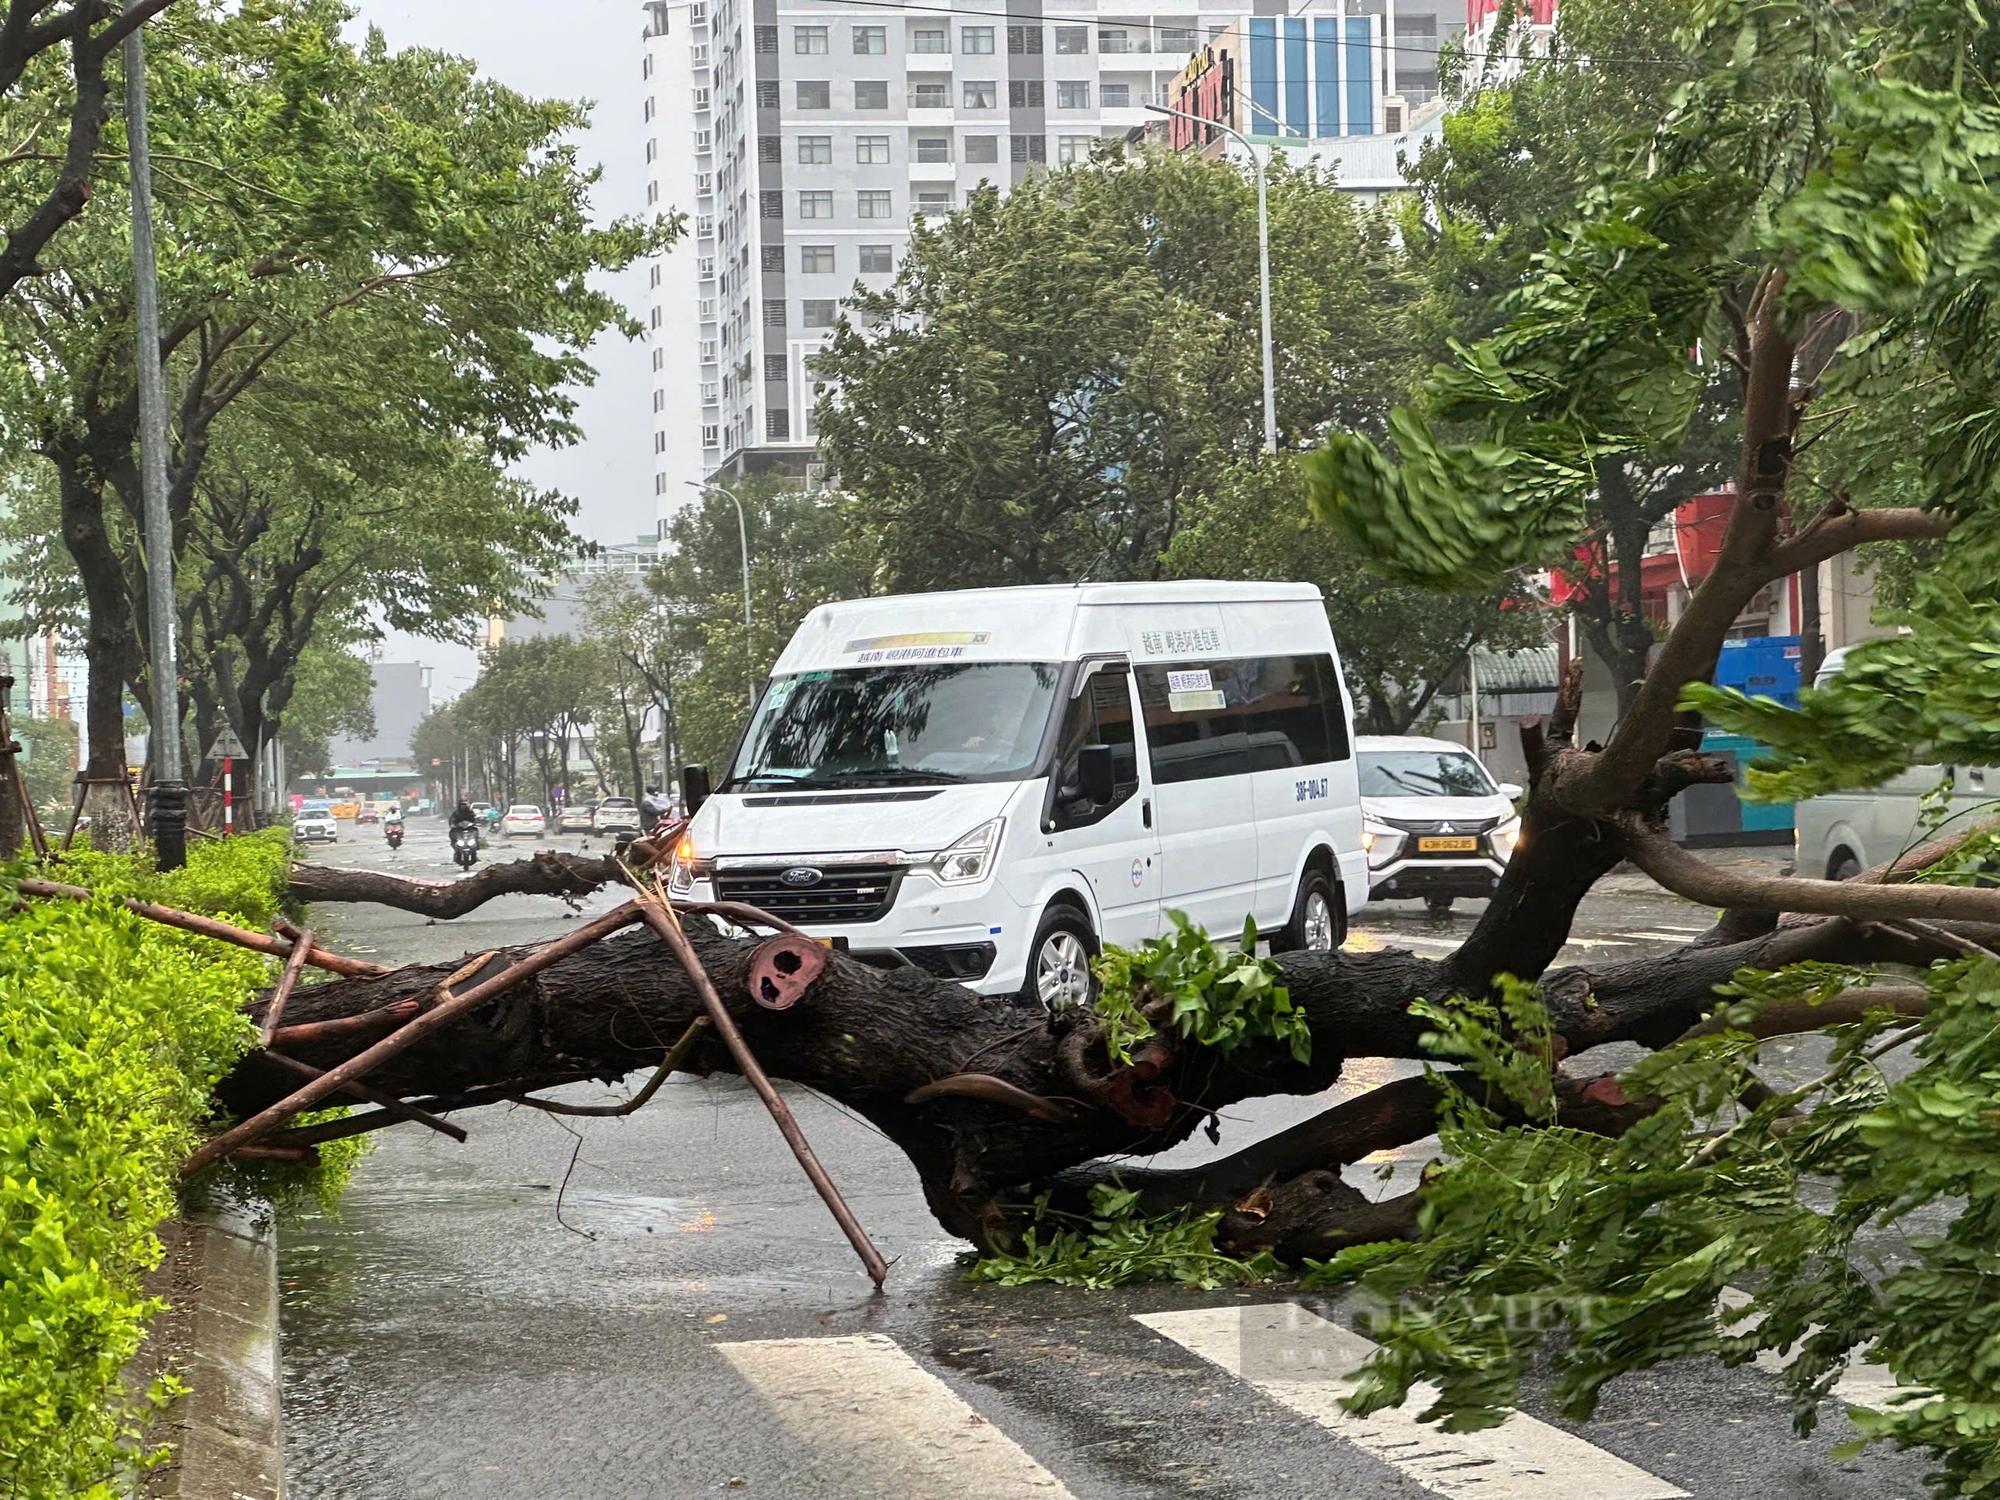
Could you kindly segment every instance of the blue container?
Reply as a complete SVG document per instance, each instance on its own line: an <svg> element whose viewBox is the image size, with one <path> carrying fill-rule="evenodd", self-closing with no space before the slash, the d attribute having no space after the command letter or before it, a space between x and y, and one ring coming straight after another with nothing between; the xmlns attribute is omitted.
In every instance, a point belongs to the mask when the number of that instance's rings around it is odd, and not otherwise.
<svg viewBox="0 0 2000 1500"><path fill-rule="evenodd" d="M1713 679L1716 685L1736 689L1749 695L1770 698L1788 707L1799 707L1801 644L1798 636L1776 636L1725 640Z"/></svg>

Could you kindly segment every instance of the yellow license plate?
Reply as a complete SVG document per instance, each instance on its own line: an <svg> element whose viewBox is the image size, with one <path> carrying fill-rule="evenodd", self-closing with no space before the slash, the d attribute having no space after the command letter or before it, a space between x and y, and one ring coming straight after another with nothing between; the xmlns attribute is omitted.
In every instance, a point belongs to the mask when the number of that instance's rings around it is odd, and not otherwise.
<svg viewBox="0 0 2000 1500"><path fill-rule="evenodd" d="M1461 852L1471 852L1477 849L1477 838L1470 836L1434 836L1419 838L1418 843L1419 852L1426 853Z"/></svg>

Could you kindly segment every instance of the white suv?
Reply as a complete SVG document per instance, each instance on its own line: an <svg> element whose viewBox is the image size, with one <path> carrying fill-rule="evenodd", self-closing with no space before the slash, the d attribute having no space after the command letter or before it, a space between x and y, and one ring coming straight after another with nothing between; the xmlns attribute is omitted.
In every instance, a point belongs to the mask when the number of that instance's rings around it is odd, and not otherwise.
<svg viewBox="0 0 2000 1500"><path fill-rule="evenodd" d="M636 802L630 798L608 797L598 803L592 815L592 830L598 832L625 831L639 832L641 828L641 818Z"/></svg>
<svg viewBox="0 0 2000 1500"><path fill-rule="evenodd" d="M1456 897L1486 897L1496 887L1518 840L1521 825L1513 806L1522 789L1511 784L1496 785L1482 764L1457 743L1423 737L1357 736L1356 752L1371 900L1423 899L1434 913L1448 911Z"/></svg>
<svg viewBox="0 0 2000 1500"><path fill-rule="evenodd" d="M338 824L330 811L302 811L293 818L292 835L295 842L302 843L319 842L338 842Z"/></svg>

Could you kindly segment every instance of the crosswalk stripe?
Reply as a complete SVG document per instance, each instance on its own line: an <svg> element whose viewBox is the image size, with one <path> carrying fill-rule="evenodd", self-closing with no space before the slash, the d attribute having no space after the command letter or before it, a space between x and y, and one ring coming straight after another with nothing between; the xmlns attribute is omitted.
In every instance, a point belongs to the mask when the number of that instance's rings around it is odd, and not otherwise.
<svg viewBox="0 0 2000 1500"><path fill-rule="evenodd" d="M1567 1432L1518 1413L1501 1426L1472 1433L1446 1433L1415 1418L1437 1395L1430 1386L1414 1386L1406 1404L1357 1419L1337 1404L1353 1387L1347 1376L1376 1348L1369 1340L1292 1303L1137 1315L1137 1321L1251 1384L1260 1391L1404 1473L1435 1494L1457 1497L1531 1497L1535 1500L1685 1500L1687 1492Z"/></svg>
<svg viewBox="0 0 2000 1500"><path fill-rule="evenodd" d="M1864 1345L1850 1353L1844 1372L1831 1389L1831 1396L1848 1404L1880 1408L1896 1396L1916 1393L1914 1389L1897 1385L1892 1372L1886 1365L1869 1363L1863 1358L1869 1345ZM1754 1364L1772 1375L1782 1375L1796 1353L1789 1358L1775 1350L1765 1349L1756 1355ZM1724 1286L1718 1300L1722 1307L1732 1309L1746 1305L1753 1300L1750 1293L1732 1286ZM1759 1316L1726 1325L1729 1332L1740 1334L1755 1328ZM1819 1325L1808 1325L1807 1336L1818 1331Z"/></svg>
<svg viewBox="0 0 2000 1500"><path fill-rule="evenodd" d="M841 1494L876 1493L915 1500L1074 1500L1067 1488L1020 1447L883 1334L725 1343L715 1346L786 1422L851 1477Z"/></svg>

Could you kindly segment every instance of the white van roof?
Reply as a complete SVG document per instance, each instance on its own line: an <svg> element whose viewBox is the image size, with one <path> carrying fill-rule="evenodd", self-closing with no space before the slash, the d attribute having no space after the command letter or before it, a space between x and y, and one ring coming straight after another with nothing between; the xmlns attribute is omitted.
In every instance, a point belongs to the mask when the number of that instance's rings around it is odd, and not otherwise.
<svg viewBox="0 0 2000 1500"><path fill-rule="evenodd" d="M1118 651L1160 659L1223 658L1281 652L1328 652L1333 649L1319 590L1312 583L1182 580L1162 583L1112 583L963 590L846 600L819 606L809 613L773 668L774 673L931 660L1062 661L1097 652Z"/></svg>

